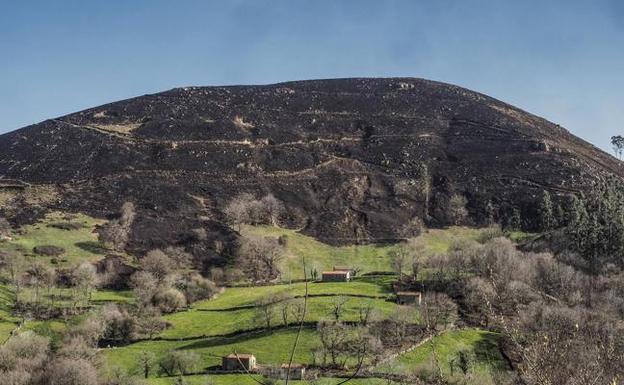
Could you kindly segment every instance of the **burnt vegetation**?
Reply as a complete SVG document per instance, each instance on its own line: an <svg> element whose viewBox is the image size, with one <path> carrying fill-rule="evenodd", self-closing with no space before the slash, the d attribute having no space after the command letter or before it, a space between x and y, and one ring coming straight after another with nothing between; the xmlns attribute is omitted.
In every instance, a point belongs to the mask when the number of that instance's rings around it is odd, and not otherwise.
<svg viewBox="0 0 624 385"><path fill-rule="evenodd" d="M8 289L7 314L18 319L11 337L0 348L0 376L13 385L133 385L158 374L183 380L185 375L210 372L196 351L176 348L156 354L146 349L136 354L136 373L103 365L97 349L111 349L141 342L170 341L163 334L176 314L197 312L193 304L214 298L228 288L248 288L251 301L230 309L200 309L205 312L250 311L249 324L219 338L235 338L241 332L270 337L284 331L296 332L287 368L289 374L302 334L312 332L320 343L310 350L310 368L316 374L341 377L344 384L356 377L378 378L393 384L471 384L479 382L479 359L474 351L461 350L444 362L433 340L452 330L482 330L491 333L480 348L501 355L493 383L537 385L618 384L624 377L624 173L622 163L551 123L486 96L449 85L417 79L346 79L287 83L268 86L185 88L114 103L55 119L0 136L0 179L12 182L0 185L0 269L3 288ZM332 245L393 245L387 256L391 271L369 272L362 278L390 286L394 295L328 293L309 295L309 285L319 277L319 270L302 262L304 293L269 292L265 297L252 297L254 288L274 286L286 280L281 265L291 257L289 236L271 237L244 233L245 226L273 226L294 229ZM49 244L6 247L24 223L32 223L51 210L87 213L102 220L94 229L98 241L75 243L81 250L107 254L97 261L83 260L69 266L55 266L68 251ZM430 253L417 237L428 229L450 226L482 227L478 238L456 240L446 252ZM411 372L379 371L390 360L421 346L430 346L432 366ZM32 321L63 321L64 331L44 336L19 330ZM94 296L105 289L124 290L131 300L97 300ZM51 223L47 226L69 232L82 229L84 225L70 220ZM414 303L386 308L399 292L418 296ZM267 370L257 382L269 385L279 378ZM612 137L615 155L622 157L622 138ZM309 316L323 307L323 317Z"/></svg>

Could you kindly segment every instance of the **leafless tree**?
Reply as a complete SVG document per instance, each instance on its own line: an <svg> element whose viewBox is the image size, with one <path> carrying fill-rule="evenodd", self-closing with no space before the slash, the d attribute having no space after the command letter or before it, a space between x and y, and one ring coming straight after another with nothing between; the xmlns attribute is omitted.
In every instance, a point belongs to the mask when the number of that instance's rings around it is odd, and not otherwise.
<svg viewBox="0 0 624 385"><path fill-rule="evenodd" d="M269 295L259 299L255 303L255 312L254 319L256 323L264 326L266 330L271 330L273 322L276 317L277 310L277 306L280 302L280 297L277 295Z"/></svg>
<svg viewBox="0 0 624 385"><path fill-rule="evenodd" d="M13 287L15 298L16 307L19 307L21 303L20 293L23 286L23 275L27 267L24 257L14 252L10 251L4 252L0 250L0 267L7 275Z"/></svg>
<svg viewBox="0 0 624 385"><path fill-rule="evenodd" d="M170 273L174 270L174 264L170 257L161 250L156 249L149 252L142 258L140 259L139 264L142 270L151 274L157 280L159 284L162 284Z"/></svg>
<svg viewBox="0 0 624 385"><path fill-rule="evenodd" d="M458 225L464 223L468 215L468 212L466 208L467 202L466 198L464 196L457 194L453 194L450 198L448 202L447 214L449 222L453 224Z"/></svg>
<svg viewBox="0 0 624 385"><path fill-rule="evenodd" d="M278 266L283 257L283 249L279 244L276 238L266 237L249 236L242 239L242 242L239 250L237 259L244 272L255 282L267 281L276 277L279 273Z"/></svg>
<svg viewBox="0 0 624 385"><path fill-rule="evenodd" d="M10 224L4 217L0 217L0 242L10 237L11 232L11 228Z"/></svg>
<svg viewBox="0 0 624 385"><path fill-rule="evenodd" d="M344 324L336 321L320 321L317 326L317 330L319 334L319 339L321 343L321 347L319 353L321 356L323 366L327 365L327 357L331 358L331 364L335 367L339 366L339 357L345 352L346 344L345 344L349 337L348 335L347 328Z"/></svg>
<svg viewBox="0 0 624 385"><path fill-rule="evenodd" d="M84 301L88 304L91 300L93 291L97 284L97 275L95 267L91 264L85 262L76 267L72 272L71 278L72 286L77 292L76 300L82 299Z"/></svg>
<svg viewBox="0 0 624 385"><path fill-rule="evenodd" d="M50 385L98 385L99 382L96 368L87 360L79 359L58 358L51 362L46 374Z"/></svg>
<svg viewBox="0 0 624 385"><path fill-rule="evenodd" d="M421 312L428 331L433 332L438 328L441 327L445 328L454 321L457 316L457 306L452 299L443 293L426 293L422 301Z"/></svg>
<svg viewBox="0 0 624 385"><path fill-rule="evenodd" d="M108 247L119 252L123 252L129 238L132 226L136 216L136 212L134 204L131 202L125 202L121 207L119 219L112 220L105 224L98 227L97 229L99 240Z"/></svg>
<svg viewBox="0 0 624 385"><path fill-rule="evenodd" d="M152 298L153 305L157 307L161 312L166 314L174 312L187 306L186 299L183 293L178 290L174 288L161 287Z"/></svg>
<svg viewBox="0 0 624 385"><path fill-rule="evenodd" d="M156 358L153 352L149 351L141 350L137 355L137 362L145 378L147 379L152 368L156 361Z"/></svg>
<svg viewBox="0 0 624 385"><path fill-rule="evenodd" d="M335 321L340 321L340 319L344 311L344 309L345 305L349 302L349 298L345 296L336 296L334 297L333 297L330 305L331 311L331 315L334 317Z"/></svg>
<svg viewBox="0 0 624 385"><path fill-rule="evenodd" d="M279 225L279 218L285 210L283 203L274 196L273 194L269 193L261 199L261 204L267 218L271 225Z"/></svg>
<svg viewBox="0 0 624 385"><path fill-rule="evenodd" d="M146 271L138 271L132 275L130 281L130 285L133 289L134 295L137 301L137 304L142 307L149 307L152 303L152 299L158 287L158 280L150 273Z"/></svg>

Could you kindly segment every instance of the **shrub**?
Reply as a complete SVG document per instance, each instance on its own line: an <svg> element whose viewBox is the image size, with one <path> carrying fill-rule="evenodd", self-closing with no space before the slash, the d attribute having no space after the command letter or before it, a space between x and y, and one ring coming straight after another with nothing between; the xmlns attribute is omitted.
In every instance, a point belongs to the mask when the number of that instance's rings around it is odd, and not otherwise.
<svg viewBox="0 0 624 385"><path fill-rule="evenodd" d="M81 229L84 226L79 222L55 222L47 225L47 227L55 228L68 231Z"/></svg>
<svg viewBox="0 0 624 385"><path fill-rule="evenodd" d="M83 359L76 359L60 358L52 362L49 369L46 374L50 385L97 385L98 383L97 372L94 366L88 361Z"/></svg>
<svg viewBox="0 0 624 385"><path fill-rule="evenodd" d="M61 247L50 245L43 245L41 246L37 246L33 248L33 251L37 254L47 256L52 256L56 257L61 255L65 253L65 249Z"/></svg>
<svg viewBox="0 0 624 385"><path fill-rule="evenodd" d="M179 282L180 288L184 293L187 301L189 303L195 302L199 300L211 298L217 291L216 285L211 281L196 273L188 276Z"/></svg>
<svg viewBox="0 0 624 385"><path fill-rule="evenodd" d="M186 300L184 294L178 290L173 288L169 288L158 291L154 296L152 300L154 305L163 313L171 313L186 306Z"/></svg>
<svg viewBox="0 0 624 385"><path fill-rule="evenodd" d="M159 364L161 371L169 376L180 374L184 375L192 372L199 362L199 357L197 353L185 351L176 351L174 350L169 352L160 360Z"/></svg>

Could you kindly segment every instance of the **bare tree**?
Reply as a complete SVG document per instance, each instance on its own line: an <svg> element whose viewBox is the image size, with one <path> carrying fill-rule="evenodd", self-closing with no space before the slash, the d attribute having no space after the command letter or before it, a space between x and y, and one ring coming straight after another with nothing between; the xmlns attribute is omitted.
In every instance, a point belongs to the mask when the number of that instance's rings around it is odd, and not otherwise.
<svg viewBox="0 0 624 385"><path fill-rule="evenodd" d="M99 382L96 368L89 361L82 359L74 359L60 358L53 361L50 365L47 371L48 383L51 385L98 385Z"/></svg>
<svg viewBox="0 0 624 385"><path fill-rule="evenodd" d="M142 258L140 259L139 264L142 270L151 274L157 280L159 284L162 284L170 273L174 270L174 264L170 257L161 250L157 249L149 252Z"/></svg>
<svg viewBox="0 0 624 385"><path fill-rule="evenodd" d="M112 220L105 224L98 227L97 230L99 240L108 247L117 252L123 252L124 249L128 241L133 223L136 216L136 212L134 204L130 202L125 202L122 206L120 212L120 219Z"/></svg>
<svg viewBox="0 0 624 385"><path fill-rule="evenodd" d="M279 244L276 238L268 237L263 237L251 236L243 238L237 257L239 264L247 275L255 282L268 281L276 277L279 273L278 266L283 257L283 249Z"/></svg>
<svg viewBox="0 0 624 385"><path fill-rule="evenodd" d="M340 319L344 311L344 309L345 305L349 302L349 298L345 296L336 296L332 298L331 305L330 304L331 311L331 315L334 317L335 321L340 321Z"/></svg>
<svg viewBox="0 0 624 385"><path fill-rule="evenodd" d="M186 299L183 293L177 289L169 287L161 287L152 298L153 305L157 307L160 311L166 314L171 313L183 308L187 305Z"/></svg>
<svg viewBox="0 0 624 385"><path fill-rule="evenodd" d="M141 307L147 307L151 305L153 297L158 287L158 280L150 273L146 271L138 271L131 276L130 282L130 286L133 288L134 296L137 300L137 304Z"/></svg>
<svg viewBox="0 0 624 385"><path fill-rule="evenodd" d="M271 225L279 225L279 218L285 210L283 203L274 196L274 195L270 193L261 199L261 204L267 218Z"/></svg>
<svg viewBox="0 0 624 385"><path fill-rule="evenodd" d="M240 232L242 224L270 224L275 225L279 224L279 218L284 211L284 206L282 202L276 198L273 194L269 194L260 199L256 199L252 194L246 193L241 193L228 202L224 209L224 213L229 223L236 226Z"/></svg>
<svg viewBox="0 0 624 385"><path fill-rule="evenodd" d="M389 253L391 266L394 272L399 276L399 280L401 280L403 276L403 272L406 264L408 260L408 253L407 248L403 245L399 245Z"/></svg>
<svg viewBox="0 0 624 385"><path fill-rule="evenodd" d="M137 355L137 362L143 373L145 379L147 379L152 368L156 361L156 358L153 352L149 351L141 350Z"/></svg>
<svg viewBox="0 0 624 385"><path fill-rule="evenodd" d="M357 312L358 310L359 321L362 326L367 326L368 324L371 320L373 316L374 309L372 301L366 301L366 302L356 307Z"/></svg>
<svg viewBox="0 0 624 385"><path fill-rule="evenodd" d="M321 343L321 348L319 352L322 358L322 364L323 366L327 365L327 357L331 358L331 363L334 367L338 366L340 356L345 352L346 345L345 343L348 339L347 327L342 323L335 321L320 321L317 326L317 329L319 333L319 339Z"/></svg>
<svg viewBox="0 0 624 385"><path fill-rule="evenodd" d="M21 305L21 300L20 296L23 285L23 275L26 269L26 262L23 256L11 251L3 252L5 251L0 251L0 267L8 276L9 280L12 284L15 296L15 302L17 307Z"/></svg>
<svg viewBox="0 0 624 385"><path fill-rule="evenodd" d="M235 197L226 205L224 209L224 213L229 223L237 226L240 233L242 223L243 224L249 223L251 220L251 214L249 208L250 202L255 201L255 197L251 194L247 193L242 193Z"/></svg>
<svg viewBox="0 0 624 385"><path fill-rule="evenodd" d="M449 324L453 322L457 315L457 306L449 296L443 293L426 293L422 301L421 312L423 317L428 331L434 332L439 326L446 328Z"/></svg>
<svg viewBox="0 0 624 385"><path fill-rule="evenodd" d="M95 289L97 282L97 276L95 267L89 263L83 263L72 271L71 280L74 289L78 290L77 299L82 298L87 304L91 302L93 290Z"/></svg>
<svg viewBox="0 0 624 385"><path fill-rule="evenodd" d="M11 231L11 227L9 222L3 217L0 217L0 242L2 241L10 238Z"/></svg>
<svg viewBox="0 0 624 385"><path fill-rule="evenodd" d="M468 215L468 212L466 208L467 202L466 198L462 195L457 194L453 194L450 198L448 204L447 212L448 220L454 225L458 225L464 223Z"/></svg>
<svg viewBox="0 0 624 385"><path fill-rule="evenodd" d="M268 295L256 301L255 306L255 314L254 316L255 322L260 324L264 326L266 330L271 330L274 320L276 316L277 306L280 301L280 297L276 295Z"/></svg>

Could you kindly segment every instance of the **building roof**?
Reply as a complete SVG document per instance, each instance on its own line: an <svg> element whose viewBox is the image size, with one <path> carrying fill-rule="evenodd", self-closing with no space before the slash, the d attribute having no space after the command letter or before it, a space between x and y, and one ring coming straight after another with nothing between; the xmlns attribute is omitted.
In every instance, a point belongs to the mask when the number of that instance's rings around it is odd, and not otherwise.
<svg viewBox="0 0 624 385"><path fill-rule="evenodd" d="M249 353L232 353L227 356L226 357L226 358L239 359L248 359L254 357L254 355Z"/></svg>
<svg viewBox="0 0 624 385"><path fill-rule="evenodd" d="M298 363L294 363L291 365L291 369L298 368L304 368L307 367L303 364ZM282 365L281 363L281 368L285 369L288 368L289 364L285 363L283 363Z"/></svg>
<svg viewBox="0 0 624 385"><path fill-rule="evenodd" d="M422 294L419 292L406 291L396 292L397 297L398 296L419 296Z"/></svg>
<svg viewBox="0 0 624 385"><path fill-rule="evenodd" d="M326 271L322 272L322 275L346 275L350 272L348 271Z"/></svg>

